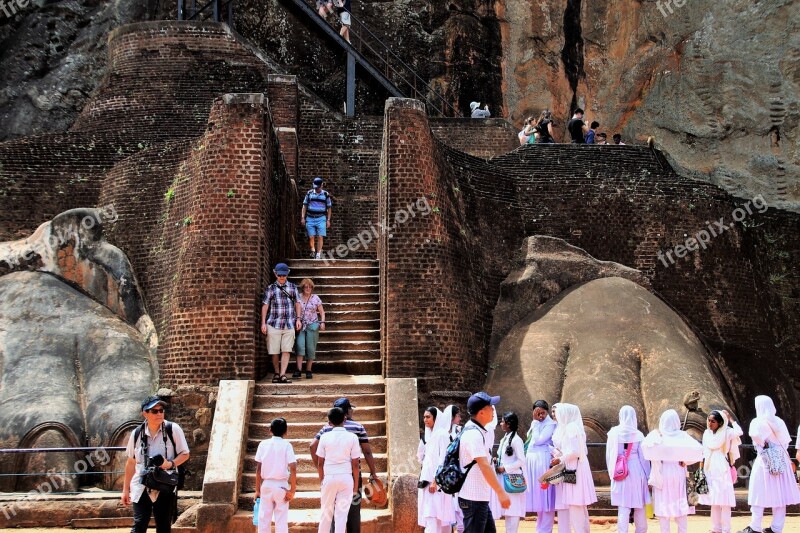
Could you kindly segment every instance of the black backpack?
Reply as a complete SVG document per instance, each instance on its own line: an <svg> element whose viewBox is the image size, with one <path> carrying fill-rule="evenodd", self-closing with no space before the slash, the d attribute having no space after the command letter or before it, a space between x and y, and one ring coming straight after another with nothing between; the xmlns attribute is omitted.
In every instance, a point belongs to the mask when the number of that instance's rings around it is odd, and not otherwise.
<svg viewBox="0 0 800 533"><path fill-rule="evenodd" d="M468 426L448 446L444 460L437 470L434 478L441 491L450 495L458 493L461 489L471 468L477 463L475 459L467 465L463 471L460 466L460 440L464 433L471 429L479 429L474 426Z"/></svg>
<svg viewBox="0 0 800 533"><path fill-rule="evenodd" d="M165 421L164 424L164 431L162 434L164 439L165 449L166 450L167 437L172 444L173 451L177 453L176 445L173 434L173 427L171 422ZM186 466L186 461L177 467L179 478L177 489L181 490L184 488L186 476L191 474L191 473ZM143 432L146 422L144 422L134 430L134 449L136 448L136 444Z"/></svg>

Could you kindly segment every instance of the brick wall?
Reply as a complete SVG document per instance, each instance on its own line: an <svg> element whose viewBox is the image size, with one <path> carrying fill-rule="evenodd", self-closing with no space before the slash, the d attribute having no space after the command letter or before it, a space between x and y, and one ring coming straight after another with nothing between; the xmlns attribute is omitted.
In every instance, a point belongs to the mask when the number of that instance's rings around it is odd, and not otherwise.
<svg viewBox="0 0 800 533"><path fill-rule="evenodd" d="M496 118L482 119L460 118L453 119L429 118L430 129L435 137L451 147L477 157L488 158L505 154L520 146L516 129L504 119Z"/></svg>
<svg viewBox="0 0 800 533"><path fill-rule="evenodd" d="M526 146L488 161L453 149L431 135L424 115L400 99L387 106L385 138L387 187L380 196L383 220L412 198L426 193L439 212L397 228L382 243L380 251L384 289L390 300L384 303L385 358L388 376L426 376L423 387L458 390L481 387L487 363L489 330L501 280L508 274L508 261L527 235L555 235L601 259L614 261L646 271L659 295L689 320L708 341L724 370L748 383L741 388L743 402L767 385L774 390L781 371L758 383L766 374L748 370L762 360L762 368L779 369L800 384L800 371L796 365L798 322L797 268L787 262L797 259L799 215L770 209L767 213L750 215L711 241L707 248L665 265L658 256L724 216L728 225L736 208L746 204L713 186L679 177L659 155L645 147ZM791 395L783 394L781 404L793 406Z"/></svg>

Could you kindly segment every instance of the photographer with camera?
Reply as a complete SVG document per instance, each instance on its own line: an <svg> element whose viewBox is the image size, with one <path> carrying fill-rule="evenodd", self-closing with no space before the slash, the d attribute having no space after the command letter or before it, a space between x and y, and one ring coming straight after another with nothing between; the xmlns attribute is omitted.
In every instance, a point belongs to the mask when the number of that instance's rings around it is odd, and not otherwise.
<svg viewBox="0 0 800 533"><path fill-rule="evenodd" d="M145 533L152 515L155 520L157 533L169 533L177 508L177 491L180 485L179 480L178 467L190 458L188 445L183 431L177 424L165 421L165 412L166 402L157 396L151 396L142 401L142 413L145 421L131 433L126 452L127 458L121 503L126 506L133 503L134 519L133 533Z"/></svg>

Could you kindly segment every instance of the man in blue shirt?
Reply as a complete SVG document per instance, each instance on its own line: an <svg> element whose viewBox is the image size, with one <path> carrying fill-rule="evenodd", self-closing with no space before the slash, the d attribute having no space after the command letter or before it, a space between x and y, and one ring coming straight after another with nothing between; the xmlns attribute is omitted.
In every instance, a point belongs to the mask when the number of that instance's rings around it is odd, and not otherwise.
<svg viewBox="0 0 800 533"><path fill-rule="evenodd" d="M322 177L315 177L313 181L314 188L308 191L304 199L303 204L301 218L301 224L305 225L309 238L309 242L311 250L311 258L320 259L322 254L323 240L330 225L332 204L330 196L328 192L322 189L323 181ZM315 236L317 241L315 247Z"/></svg>

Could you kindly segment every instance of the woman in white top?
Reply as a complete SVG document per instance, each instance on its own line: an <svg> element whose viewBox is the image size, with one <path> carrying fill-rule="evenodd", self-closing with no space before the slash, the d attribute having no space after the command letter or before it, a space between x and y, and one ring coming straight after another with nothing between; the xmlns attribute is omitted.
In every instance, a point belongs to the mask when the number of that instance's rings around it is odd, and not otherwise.
<svg viewBox="0 0 800 533"><path fill-rule="evenodd" d="M533 419L527 435L526 466L526 478L528 482L528 488L526 492L526 511L536 513L536 527L537 533L552 533L555 514L555 487L550 485L546 489L542 489L537 480L549 467L553 442L552 437L556 427L556 423L549 415L549 407L547 402L543 400L537 400L533 405Z"/></svg>
<svg viewBox="0 0 800 533"><path fill-rule="evenodd" d="M787 449L791 442L791 438L785 422L776 415L776 409L770 397L762 395L755 398L756 416L751 422L748 433L752 440L758 455L754 461L748 487L748 503L751 508L752 517L750 525L742 531L746 533L761 532L764 509L768 507L772 509L772 517L771 532L780 533L783 529L786 513L786 506L800 503L800 493L790 463L790 458ZM783 465L782 472L774 474L770 472L766 454L773 453ZM767 452L771 447L773 452Z"/></svg>
<svg viewBox="0 0 800 533"><path fill-rule="evenodd" d="M425 528L425 519L423 513L423 504L424 494L430 481L423 481L423 477L431 479L435 472L432 474L424 471L425 465L425 455L426 445L429 440L436 420L440 412L436 407L430 406L423 413L423 419L424 433L418 444L417 457L423 468L420 477L418 492L418 525Z"/></svg>
<svg viewBox="0 0 800 533"><path fill-rule="evenodd" d="M439 491L434 478L437 469L444 461L445 455L450 442L450 432L452 417L452 406L448 406L444 411L437 415L430 437L426 443L421 480L430 483L423 490L421 503L424 522L425 533L450 533L452 525L455 521L455 515L452 495Z"/></svg>
<svg viewBox="0 0 800 533"><path fill-rule="evenodd" d="M674 519L678 527L678 533L686 533L688 529L688 520L689 508L686 491L686 466L699 462L703 457L703 449L701 444L681 429L680 417L675 410L669 409L661 415L658 429L649 433L642 443L641 448L644 458L651 461L651 468L649 483L653 488L654 515L659 518L661 533L670 533L670 519Z"/></svg>
<svg viewBox="0 0 800 533"><path fill-rule="evenodd" d="M645 505L651 502L647 479L650 472L650 463L645 460L640 452L640 445L644 437L638 426L636 411L632 406L626 405L619 410L619 424L609 429L606 450L606 459L608 472L611 479L611 505L618 507L618 515L617 528L619 533L627 533L630 515L633 510L635 533L644 533L647 529ZM627 476L617 480L616 465L619 460L627 461Z"/></svg>
<svg viewBox="0 0 800 533"><path fill-rule="evenodd" d="M505 473L525 475L524 470L525 462L524 443L518 432L519 421L517 415L512 412L507 412L502 415L499 424L504 433L497 450L497 455L495 469L500 485L504 483L503 477ZM525 493L508 493L512 505L507 509L502 509L496 494L493 490L490 501L490 508L494 519L505 517L505 528L507 533L517 533L520 520L525 517ZM530 484L528 478L525 483Z"/></svg>
<svg viewBox="0 0 800 533"><path fill-rule="evenodd" d="M589 523L588 506L597 501L591 470L587 456L586 435L579 408L573 404L559 403L556 412L558 425L553 435L554 450L551 466L564 463L566 469L576 471L576 484L563 482L556 485L556 506L559 522L558 529L560 533L586 533L590 532Z"/></svg>
<svg viewBox="0 0 800 533"><path fill-rule="evenodd" d="M707 429L704 433L702 441L704 452L703 468L708 484L709 492L699 496L699 504L711 506L711 533L730 533L731 510L736 504L730 467L739 456L740 436L744 433L736 422L730 420L730 414L726 411L714 411L710 413L707 419Z"/></svg>

